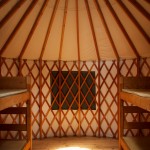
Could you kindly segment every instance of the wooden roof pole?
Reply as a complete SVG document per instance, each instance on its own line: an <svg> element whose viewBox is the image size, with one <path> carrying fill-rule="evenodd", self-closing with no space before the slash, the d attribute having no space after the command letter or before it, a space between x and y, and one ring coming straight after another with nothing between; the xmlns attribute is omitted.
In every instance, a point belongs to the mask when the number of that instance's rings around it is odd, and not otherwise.
<svg viewBox="0 0 150 150"><path fill-rule="evenodd" d="M94 32L94 27L91 14L89 6L88 0L84 0L85 2L87 12L90 24L91 30L92 30L92 34L95 46L97 56L98 60L100 60L100 56L97 42L96 37L95 30Z"/></svg>
<svg viewBox="0 0 150 150"><path fill-rule="evenodd" d="M67 15L68 1L69 0L65 0L65 5L64 14L62 28L61 39L60 44L59 57L58 61L59 60L61 60L62 53L62 49L64 37L65 26L66 22Z"/></svg>
<svg viewBox="0 0 150 150"><path fill-rule="evenodd" d="M128 34L121 22L116 14L109 1L107 0L105 2L113 16L117 23L119 27L123 33L131 47L132 47L132 49L137 58L141 57L140 56L136 48Z"/></svg>
<svg viewBox="0 0 150 150"><path fill-rule="evenodd" d="M67 13L68 4L68 0L65 0L65 4L64 13L62 27L61 39L60 43L59 58L58 60L59 64L59 121L60 119L59 128L59 137L61 137L61 131L62 127L61 114L62 109L61 106L61 85L62 87L61 82L61 62L62 48L63 41L64 35L65 26Z"/></svg>
<svg viewBox="0 0 150 150"><path fill-rule="evenodd" d="M81 60L80 55L80 46L79 33L79 15L78 4L78 0L76 0L76 18L77 32L77 41L78 55L78 61L80 61Z"/></svg>
<svg viewBox="0 0 150 150"><path fill-rule="evenodd" d="M97 9L99 15L104 26L105 30L107 34L111 44L113 48L114 53L118 61L119 59L119 55L116 47L113 40L108 27L105 19L99 4L98 0L94 0L95 5Z"/></svg>
<svg viewBox="0 0 150 150"><path fill-rule="evenodd" d="M11 0L1 0L0 3L0 9L2 7L10 1Z"/></svg>
<svg viewBox="0 0 150 150"><path fill-rule="evenodd" d="M97 1L99 0L94 0L94 2L100 17L103 24L106 32L110 41L111 44L113 48L114 53L117 59L117 65L118 63L117 67L117 71L119 74L119 55L116 47L113 40L108 27L105 19L101 9L100 6L99 2ZM98 74L99 78L98 83L100 88L100 81L101 83L100 78L100 62L98 65ZM99 95L99 106L100 104L100 93ZM99 138L100 136L100 131L99 133ZM119 79L119 75L118 73L118 77ZM100 112L99 114L100 117ZM100 111L100 107L99 110Z"/></svg>
<svg viewBox="0 0 150 150"><path fill-rule="evenodd" d="M18 58L21 59L22 59L22 58L29 43L33 35L36 28L37 27L40 20L46 7L48 2L49 2L49 0L45 0L47 1L44 1L42 6L39 12L33 25L27 38L24 44L22 49L21 50L20 54Z"/></svg>
<svg viewBox="0 0 150 150"><path fill-rule="evenodd" d="M92 34L95 46L97 56L98 60L98 86L100 87L100 56L98 46L95 32L92 18L89 5L88 0L85 0L85 3L88 16L90 24L91 30L92 30ZM99 87L98 89L98 122L100 122L100 89ZM98 135L100 138L100 123L98 125Z"/></svg>
<svg viewBox="0 0 150 150"><path fill-rule="evenodd" d="M49 26L48 26L45 38L42 48L40 56L40 59L42 59L45 49L47 43L51 30L53 22L55 17L56 11L58 7L59 1L61 0L56 0L55 3L51 17L49 22Z"/></svg>
<svg viewBox="0 0 150 150"><path fill-rule="evenodd" d="M141 12L148 20L150 20L150 16L148 12L135 0L133 1L134 0L129 0L129 2Z"/></svg>
<svg viewBox="0 0 150 150"><path fill-rule="evenodd" d="M11 18L14 13L18 10L25 1L23 0L19 1L15 4L15 5L7 14L0 22L0 30L2 28L5 23L10 19L8 18Z"/></svg>
<svg viewBox="0 0 150 150"><path fill-rule="evenodd" d="M0 56L2 56L2 55L11 41L21 26L27 17L34 7L35 5L38 1L39 0L33 0L29 7L28 7L26 11L16 26L13 31L10 35L7 40L3 46L0 51Z"/></svg>
<svg viewBox="0 0 150 150"><path fill-rule="evenodd" d="M79 34L79 15L78 4L78 0L76 0L76 20L77 34L77 43L78 57L78 96L79 100L78 111L78 117L79 121L78 126L78 133L80 137L81 135L81 120L80 122L81 118L81 113L80 108L81 110L80 101L80 76L81 72L80 67L80 42L79 37L80 39Z"/></svg>
<svg viewBox="0 0 150 150"><path fill-rule="evenodd" d="M107 6L112 14L118 25L122 31L127 40L129 44L132 48L133 51L137 58L137 75L139 75L140 61L140 56L134 44L128 34L121 22L116 14L109 1L107 0L105 2Z"/></svg>
<svg viewBox="0 0 150 150"><path fill-rule="evenodd" d="M118 3L121 7L131 20L136 26L141 33L147 41L149 44L150 42L150 38L149 37L142 27L134 17L132 14L125 5L122 1L118 0L117 1Z"/></svg>

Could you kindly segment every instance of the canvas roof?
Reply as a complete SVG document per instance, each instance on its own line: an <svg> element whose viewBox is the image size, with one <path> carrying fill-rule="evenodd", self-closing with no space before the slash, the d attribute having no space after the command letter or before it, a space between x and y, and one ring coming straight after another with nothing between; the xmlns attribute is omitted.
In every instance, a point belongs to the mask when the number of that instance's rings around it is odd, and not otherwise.
<svg viewBox="0 0 150 150"><path fill-rule="evenodd" d="M75 0L0 0L0 56L8 58L29 59L55 60L74 61L105 60L128 59L144 57L150 57L150 0Z"/></svg>

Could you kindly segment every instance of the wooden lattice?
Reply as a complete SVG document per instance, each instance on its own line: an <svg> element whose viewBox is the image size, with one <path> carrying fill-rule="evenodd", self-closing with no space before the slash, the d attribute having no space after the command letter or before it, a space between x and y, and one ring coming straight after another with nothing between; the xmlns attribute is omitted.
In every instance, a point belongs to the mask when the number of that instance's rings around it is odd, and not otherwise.
<svg viewBox="0 0 150 150"><path fill-rule="evenodd" d="M21 73L23 76L30 75L31 77L31 99L32 115L32 134L33 138L39 138L40 136L39 125L40 127L39 110L39 106L40 108L39 101L39 61L31 61L23 60L21 64Z"/></svg>
<svg viewBox="0 0 150 150"><path fill-rule="evenodd" d="M118 135L118 114L118 94L117 85L118 87L117 72L117 62L113 61L108 62L104 61L102 61L100 67L100 73L101 71L100 78L100 91L101 89L100 96L100 120L101 134L102 136L106 136L117 137Z"/></svg>
<svg viewBox="0 0 150 150"><path fill-rule="evenodd" d="M50 85L50 77L52 73L53 69L54 71L58 71L59 69L59 63L57 62L51 62L43 61L42 64L42 83L41 87L42 91L42 119L41 136L44 137L55 136L59 136L59 116L60 118L59 110L52 110L53 102L51 105L50 102L50 94L53 98L54 96L52 92L52 90L53 84L51 88ZM55 80L59 80L59 76L55 79L54 83L57 81ZM55 99L54 103L56 100L58 96L59 98L59 93L55 98ZM59 86L58 84L57 86Z"/></svg>
<svg viewBox="0 0 150 150"><path fill-rule="evenodd" d="M53 61L46 61L38 60L34 61L24 60L9 59L1 58L1 76L11 76L24 75L22 76L31 75L31 89L32 111L32 122L33 138L42 138L54 136L88 136L114 137L118 137L118 78L117 74L119 70L122 76L137 76L137 59L129 60L121 60L119 63L119 69L117 61L100 61L100 65L98 62L75 62ZM65 95L61 92L61 88L57 81L60 80L60 77L64 79L63 84L67 87L69 87L67 83L67 76L64 78L61 73L61 71L68 71L71 77L71 71L78 71L78 76L74 77L72 75L72 86L78 86L77 82L80 82L79 78L83 78L80 71L87 71L93 82L96 86L96 96L92 95L93 102L96 101L96 110L91 110L90 105L86 101L86 95L83 94L79 86L79 90L75 96L69 89L67 95ZM140 76L150 76L150 58L145 58L140 60ZM5 115L0 118L1 122L10 122L17 123L20 121L24 122L24 116L20 117L16 115ZM1 132L1 138L13 138L17 139L26 137L26 133L22 132L21 133L15 132ZM57 101L60 95L65 98L64 99L63 103L65 103L68 95L69 93L73 99L72 103L66 105L69 105L69 109L65 110L60 109L62 104ZM89 108L86 110L82 110L80 107L76 110L72 110L71 107L73 103L77 103L79 107L81 104L76 100L80 98L80 94L81 95ZM60 90L56 96L53 92L52 88L55 84ZM136 114L127 115L127 119L138 119L139 116ZM136 132L132 130L129 130L124 133L130 135L136 135ZM52 107L54 103L58 103L59 109L57 110L53 110ZM58 77L54 77L52 73L54 71L59 71ZM90 75L90 71L95 71L95 79ZM144 120L150 119L148 115L141 117ZM53 85L50 84L50 78L53 78ZM89 93L92 86L87 86ZM55 100L51 103L51 97ZM87 82L83 81L85 87Z"/></svg>
<svg viewBox="0 0 150 150"><path fill-rule="evenodd" d="M81 131L81 135L87 135L98 136L99 132L98 125L99 121L98 116L99 105L98 100L99 102L98 97L98 87L99 89L98 84L98 64L95 62L83 62L82 64L81 62L80 68L81 66L80 70L83 71L88 71L88 75L90 72L91 71L95 71L95 79L91 79L93 80L93 84L95 81L96 87L96 93L94 97L93 95L93 101L96 101L96 110L91 110L88 103L87 106L88 104L88 109L86 110L82 110L81 108L80 113L80 123ZM81 94L83 98L83 100L86 100L86 95L84 96L81 90ZM87 85L87 87L89 92L90 92L90 87L89 89ZM84 83L80 86L82 87L85 82L82 82ZM82 74L81 77L82 79ZM90 77L92 78L92 76Z"/></svg>

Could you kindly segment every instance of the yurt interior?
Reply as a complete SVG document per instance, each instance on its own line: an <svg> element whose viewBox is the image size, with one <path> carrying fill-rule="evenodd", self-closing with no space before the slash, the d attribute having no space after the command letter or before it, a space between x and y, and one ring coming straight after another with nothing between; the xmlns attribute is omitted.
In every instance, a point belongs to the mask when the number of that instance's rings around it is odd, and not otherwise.
<svg viewBox="0 0 150 150"><path fill-rule="evenodd" d="M150 150L150 0L0 0L0 150Z"/></svg>

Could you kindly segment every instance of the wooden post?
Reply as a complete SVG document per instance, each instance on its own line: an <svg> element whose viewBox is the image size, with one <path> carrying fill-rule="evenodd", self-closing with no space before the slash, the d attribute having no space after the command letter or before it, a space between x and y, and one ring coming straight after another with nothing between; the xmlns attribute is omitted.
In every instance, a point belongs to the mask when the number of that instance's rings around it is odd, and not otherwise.
<svg viewBox="0 0 150 150"><path fill-rule="evenodd" d="M81 113L81 107L80 94L80 89L81 91L80 84L80 77L81 73L80 66L80 61L78 61L78 100L79 98L78 105L78 127L79 125L78 130L79 136L81 136L81 116L80 111Z"/></svg>
<svg viewBox="0 0 150 150"><path fill-rule="evenodd" d="M98 137L100 137L100 126L101 128L100 123L100 110L101 112L100 108L101 110L100 103L100 61L98 61Z"/></svg>
<svg viewBox="0 0 150 150"><path fill-rule="evenodd" d="M19 66L18 71L18 76L21 76L23 74L21 73L22 67L22 59L18 59ZM22 114L19 114L19 124L22 124ZM21 141L22 135L22 131L19 131L19 138ZM23 106L21 105L23 104L19 103L19 107Z"/></svg>
<svg viewBox="0 0 150 150"><path fill-rule="evenodd" d="M0 55L0 78L2 75L2 71L1 73L2 69L2 57ZM1 113L0 115L0 122L2 122ZM0 132L0 140L1 138L1 130Z"/></svg>
<svg viewBox="0 0 150 150"><path fill-rule="evenodd" d="M39 101L40 107L39 105L40 114L39 112L40 118L40 126L39 124L40 132L40 139L42 139L42 61L40 58L39 63Z"/></svg>
<svg viewBox="0 0 150 150"><path fill-rule="evenodd" d="M32 127L31 116L31 82L28 76L27 81L27 83L28 89L30 93L29 100L27 102L27 139L30 143L30 150L32 150L32 129L31 125Z"/></svg>
<svg viewBox="0 0 150 150"><path fill-rule="evenodd" d="M118 103L118 112L117 110L118 114L118 131L119 145L119 150L122 150L121 146L120 142L121 144L120 137L123 136L123 111L122 113L123 107L122 109L123 105L123 101L122 103L120 97L120 92L122 87L120 81L121 74L120 73L120 61L121 60L117 59L117 84L118 86L117 91L118 95L117 93L118 97L117 99Z"/></svg>
<svg viewBox="0 0 150 150"><path fill-rule="evenodd" d="M61 110L62 112L61 105L61 60L59 60L59 137L61 137L61 129L62 125L61 120Z"/></svg>
<svg viewBox="0 0 150 150"><path fill-rule="evenodd" d="M141 57L137 58L137 77L140 77L141 73L140 64L140 58ZM142 113L141 115L140 111L137 115L138 115L138 120L140 123L141 117ZM139 137L142 133L142 130L140 128L138 131Z"/></svg>
<svg viewBox="0 0 150 150"><path fill-rule="evenodd" d="M119 118L119 150L122 150L121 143L121 138L123 135L123 122L124 118L123 109L123 102L120 98L119 100L119 115L120 113Z"/></svg>

